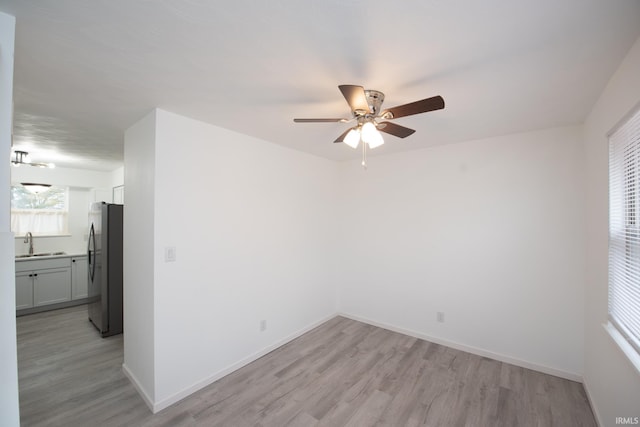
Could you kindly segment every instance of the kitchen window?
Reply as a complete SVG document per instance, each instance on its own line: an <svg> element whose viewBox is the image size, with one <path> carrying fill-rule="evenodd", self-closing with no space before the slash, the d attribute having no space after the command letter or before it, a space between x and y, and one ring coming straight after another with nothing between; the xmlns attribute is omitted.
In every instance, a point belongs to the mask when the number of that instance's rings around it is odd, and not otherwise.
<svg viewBox="0 0 640 427"><path fill-rule="evenodd" d="M32 192L23 186L11 186L11 231L20 237L30 231L37 236L55 236L68 234L68 188L52 186L42 192Z"/></svg>
<svg viewBox="0 0 640 427"><path fill-rule="evenodd" d="M607 328L613 337L640 372L640 220L638 216L640 212L640 108L609 137L609 278L608 311L609 322Z"/></svg>

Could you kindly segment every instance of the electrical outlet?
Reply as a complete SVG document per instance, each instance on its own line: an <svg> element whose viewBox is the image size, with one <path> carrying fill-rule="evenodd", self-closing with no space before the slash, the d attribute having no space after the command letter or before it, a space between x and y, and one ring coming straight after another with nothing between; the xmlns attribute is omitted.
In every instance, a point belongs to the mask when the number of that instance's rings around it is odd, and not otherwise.
<svg viewBox="0 0 640 427"><path fill-rule="evenodd" d="M437 322L442 323L444 323L445 319L444 316L444 312L437 312L436 317Z"/></svg>
<svg viewBox="0 0 640 427"><path fill-rule="evenodd" d="M265 320L261 320L260 323L260 331L263 332L267 329L267 321Z"/></svg>

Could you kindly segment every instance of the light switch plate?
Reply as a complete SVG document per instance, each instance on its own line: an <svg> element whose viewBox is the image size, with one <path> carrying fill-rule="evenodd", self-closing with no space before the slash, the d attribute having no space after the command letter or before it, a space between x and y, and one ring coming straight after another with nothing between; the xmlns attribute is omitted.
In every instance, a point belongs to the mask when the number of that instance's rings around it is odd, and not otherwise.
<svg viewBox="0 0 640 427"><path fill-rule="evenodd" d="M165 247L164 256L165 254L165 262L175 262L176 260L176 248L174 247Z"/></svg>

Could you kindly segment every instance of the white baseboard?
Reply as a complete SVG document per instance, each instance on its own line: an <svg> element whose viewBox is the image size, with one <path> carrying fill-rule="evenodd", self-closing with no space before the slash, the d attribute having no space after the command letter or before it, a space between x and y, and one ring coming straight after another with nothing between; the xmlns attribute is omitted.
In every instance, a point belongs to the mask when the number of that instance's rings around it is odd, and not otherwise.
<svg viewBox="0 0 640 427"><path fill-rule="evenodd" d="M583 386L585 390L586 395L591 408L594 415L594 417L598 426L599 427L604 425L601 418L596 406L594 404L594 400L593 400L589 391L589 387L587 382L585 377L585 379L583 379Z"/></svg>
<svg viewBox="0 0 640 427"><path fill-rule="evenodd" d="M134 376L122 365L126 375L132 382L134 386L141 395L154 414L166 408L231 373L243 367L309 331L337 316L335 313L321 319L266 347L240 360L204 379L195 383L188 387L168 397L157 402L153 402L139 385Z"/></svg>
<svg viewBox="0 0 640 427"><path fill-rule="evenodd" d="M145 403L151 411L155 413L153 409L154 408L153 399L151 399L144 387L141 384L137 378L129 369L125 363L123 363L122 368L124 374L130 381L134 387L140 395Z"/></svg>
<svg viewBox="0 0 640 427"><path fill-rule="evenodd" d="M582 383L583 379L580 374L569 372L538 364L479 348L440 338L415 331L376 321L347 313L338 313L338 315L351 319L389 330L439 344L459 350L507 363L532 370Z"/></svg>

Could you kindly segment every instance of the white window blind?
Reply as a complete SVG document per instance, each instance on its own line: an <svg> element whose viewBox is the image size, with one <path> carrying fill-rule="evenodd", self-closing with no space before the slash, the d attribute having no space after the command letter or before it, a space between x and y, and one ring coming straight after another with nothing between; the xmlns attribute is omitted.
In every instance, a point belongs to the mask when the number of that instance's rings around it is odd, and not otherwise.
<svg viewBox="0 0 640 427"><path fill-rule="evenodd" d="M609 296L608 303L609 321L640 354L640 108L619 128L609 137Z"/></svg>

